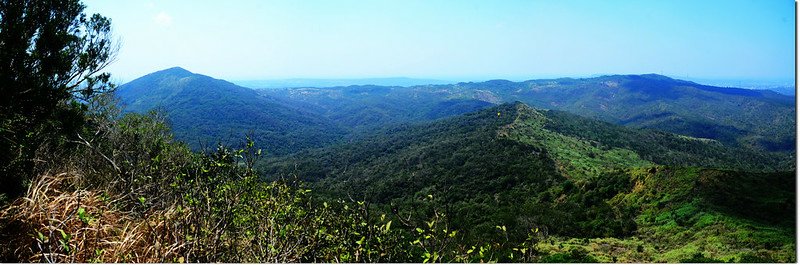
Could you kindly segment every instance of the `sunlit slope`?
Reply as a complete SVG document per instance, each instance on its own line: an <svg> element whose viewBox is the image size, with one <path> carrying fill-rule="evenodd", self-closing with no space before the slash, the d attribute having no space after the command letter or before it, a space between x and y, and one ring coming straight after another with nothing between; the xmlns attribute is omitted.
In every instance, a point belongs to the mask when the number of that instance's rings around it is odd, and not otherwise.
<svg viewBox="0 0 800 265"><path fill-rule="evenodd" d="M436 200L436 204L449 209L454 226L474 235L491 236L496 224L505 224L524 236L526 227L534 224L547 226L554 233L567 236L596 237L634 235L637 226L633 216L617 215L612 205L605 203L596 205L584 200L574 205L562 204L566 198L579 195L576 185L603 178L612 172L634 168L644 168L673 163L683 166L696 166L735 169L760 168L765 171L790 170L766 155L724 146L715 142L655 131L633 129L598 121L587 135L616 133L616 138L608 142L579 134L564 121L566 113L536 110L522 103L506 104L472 113L427 123L398 126L362 140L340 145L302 152L293 156L268 160L261 165L268 178L297 176L311 182L312 189L336 198L351 198L369 201L389 210L422 216L425 211L421 201L429 194ZM620 184L616 192L622 192L626 184ZM566 207L560 210L552 210L558 205Z"/></svg>

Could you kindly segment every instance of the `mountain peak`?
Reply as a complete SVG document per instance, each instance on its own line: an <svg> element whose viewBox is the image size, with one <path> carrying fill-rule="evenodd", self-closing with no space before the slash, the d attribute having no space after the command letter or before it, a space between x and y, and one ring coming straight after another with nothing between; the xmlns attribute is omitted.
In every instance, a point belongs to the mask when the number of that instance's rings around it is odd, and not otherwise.
<svg viewBox="0 0 800 265"><path fill-rule="evenodd" d="M148 75L169 76L173 76L181 78L195 75L195 74L183 68L179 67L175 66L177 67L173 67L166 69L154 72Z"/></svg>
<svg viewBox="0 0 800 265"><path fill-rule="evenodd" d="M511 103L515 108L524 109L532 109L532 108L523 102L518 100Z"/></svg>
<svg viewBox="0 0 800 265"><path fill-rule="evenodd" d="M540 111L536 108L529 105L523 102L519 101L516 101L512 103L507 103L519 114L524 114L522 115L529 114L533 114L538 115Z"/></svg>
<svg viewBox="0 0 800 265"><path fill-rule="evenodd" d="M666 76L658 74L652 73L648 73L650 74L644 74L638 75L639 77L651 79L656 80L674 80L673 78Z"/></svg>

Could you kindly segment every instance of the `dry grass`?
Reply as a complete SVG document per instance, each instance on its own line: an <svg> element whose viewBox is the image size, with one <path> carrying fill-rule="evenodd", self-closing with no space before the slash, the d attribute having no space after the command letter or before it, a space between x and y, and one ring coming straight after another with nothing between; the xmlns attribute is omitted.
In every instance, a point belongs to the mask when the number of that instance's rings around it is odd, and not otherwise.
<svg viewBox="0 0 800 265"><path fill-rule="evenodd" d="M43 175L34 180L24 197L18 199L0 213L0 241L0 258L5 262L184 262L185 238L176 226L175 219L188 214L178 212L175 207L169 207L165 210L136 215L117 209L114 196L101 191L78 189L73 185L80 177L73 173L63 173L55 175Z"/></svg>

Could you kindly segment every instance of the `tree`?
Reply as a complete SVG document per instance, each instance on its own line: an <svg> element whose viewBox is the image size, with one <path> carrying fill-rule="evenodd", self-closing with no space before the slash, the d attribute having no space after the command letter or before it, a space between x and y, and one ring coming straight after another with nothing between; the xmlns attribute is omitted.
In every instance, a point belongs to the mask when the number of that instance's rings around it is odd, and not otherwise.
<svg viewBox="0 0 800 265"><path fill-rule="evenodd" d="M87 103L96 96L113 90L114 86L109 82L110 74L100 72L112 61L118 49L111 38L111 20L98 14L88 17L84 12L85 6L77 0L0 0L0 193L14 196L23 190L22 184L35 168L36 152L44 146L61 145L77 135L86 123Z"/></svg>

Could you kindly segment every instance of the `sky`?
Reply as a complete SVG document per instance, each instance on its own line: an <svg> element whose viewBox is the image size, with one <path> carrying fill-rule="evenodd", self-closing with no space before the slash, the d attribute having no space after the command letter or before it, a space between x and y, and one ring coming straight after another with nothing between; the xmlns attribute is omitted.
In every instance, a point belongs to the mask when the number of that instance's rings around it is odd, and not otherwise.
<svg viewBox="0 0 800 265"><path fill-rule="evenodd" d="M655 73L686 79L696 78L769 79L795 80L795 16L794 1L788 0L661 0L609 0L549 0L499 1L445 0L353 1L349 0L237 1L172 0L168 1L128 0L84 0L88 13L99 13L111 19L114 33L121 45L116 61L108 69L118 82L126 82L151 72L177 66L193 72L230 80L304 78L357 78L402 77L454 80L483 80L500 78L514 80L559 77L581 77L605 74L632 74Z"/></svg>

